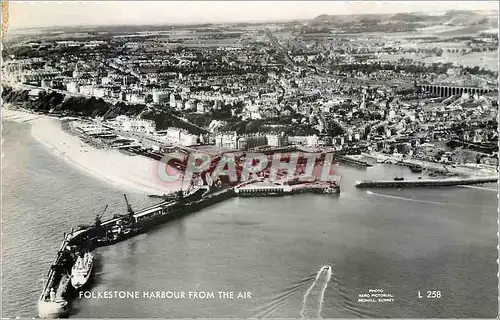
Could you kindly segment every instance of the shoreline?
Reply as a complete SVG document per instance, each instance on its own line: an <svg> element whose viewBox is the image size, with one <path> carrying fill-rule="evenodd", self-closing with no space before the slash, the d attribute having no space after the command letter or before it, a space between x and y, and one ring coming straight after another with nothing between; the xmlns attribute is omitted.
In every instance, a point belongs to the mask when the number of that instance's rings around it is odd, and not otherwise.
<svg viewBox="0 0 500 320"><path fill-rule="evenodd" d="M31 124L31 136L46 149L76 168L91 176L125 191L130 191L139 193L161 195L177 191L180 186L180 182L163 182L157 175L158 161L139 156L125 155L114 149L97 149L84 142L79 138L64 131L61 127L60 119L44 115L33 114L19 110L8 109L5 104L2 110L2 121L7 121Z"/></svg>
<svg viewBox="0 0 500 320"><path fill-rule="evenodd" d="M61 119L47 115L41 115L20 109L10 108L10 104L5 104L2 110L2 120L20 123L31 123L31 134L33 138L47 149L76 168L91 176L125 191L137 192L146 195L161 196L178 191L181 186L180 181L172 182L162 181L158 176L158 161L138 155L126 155L115 149L106 148L102 149L96 148L85 142L78 137L67 132L61 127ZM496 174L487 169L472 168L462 165L456 168L450 168L450 172L458 173L463 178L479 178ZM414 160L409 162L414 162L426 167L441 167L442 165ZM376 158L378 153L362 155L366 158Z"/></svg>

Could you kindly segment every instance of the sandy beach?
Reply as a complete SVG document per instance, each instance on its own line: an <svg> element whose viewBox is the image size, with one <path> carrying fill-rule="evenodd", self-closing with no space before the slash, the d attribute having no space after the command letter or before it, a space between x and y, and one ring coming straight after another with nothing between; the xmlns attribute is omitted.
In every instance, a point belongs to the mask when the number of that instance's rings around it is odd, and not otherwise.
<svg viewBox="0 0 500 320"><path fill-rule="evenodd" d="M13 110L2 107L2 121L11 121L31 124L31 133L36 140L60 157L86 173L113 185L125 191L132 191L147 194L161 195L178 190L180 183L164 182L158 176L158 162L141 156L131 156L123 154L114 149L96 149L85 143L77 137L69 134L62 130L59 119L41 115L27 113L22 111Z"/></svg>

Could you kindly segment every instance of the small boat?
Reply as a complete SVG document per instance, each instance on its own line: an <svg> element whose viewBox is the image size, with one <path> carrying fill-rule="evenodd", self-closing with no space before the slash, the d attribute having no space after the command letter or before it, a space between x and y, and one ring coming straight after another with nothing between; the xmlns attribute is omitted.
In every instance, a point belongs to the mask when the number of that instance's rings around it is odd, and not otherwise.
<svg viewBox="0 0 500 320"><path fill-rule="evenodd" d="M402 176L396 176L394 177L394 181L403 181L404 179L405 178L401 175Z"/></svg>
<svg viewBox="0 0 500 320"><path fill-rule="evenodd" d="M94 260L94 255L90 252L86 252L82 255L80 254L72 268L71 273L71 285L76 289L82 288L81 287L86 284L92 272Z"/></svg>

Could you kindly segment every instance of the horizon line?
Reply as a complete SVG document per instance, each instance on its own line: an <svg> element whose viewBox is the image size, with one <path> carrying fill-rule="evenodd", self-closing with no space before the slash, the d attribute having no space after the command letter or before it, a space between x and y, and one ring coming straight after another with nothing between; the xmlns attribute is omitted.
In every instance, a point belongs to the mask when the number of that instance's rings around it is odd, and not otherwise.
<svg viewBox="0 0 500 320"><path fill-rule="evenodd" d="M114 23L108 24L104 23L94 24L88 24L82 23L70 25L62 24L61 25L24 27L18 28L15 27L11 29L8 26L7 31L17 31L39 29L53 29L66 28L87 27L85 28L94 27L119 27L121 26L126 27L153 26L157 27L164 26L187 26L185 27L201 25L221 25L226 24L230 25L239 24L251 24L274 23L283 23L297 21L309 21L321 16L352 16L356 15L360 16L377 15L394 15L403 13L410 14L418 14L429 15L429 13L444 13L452 11L479 12L497 12L498 15L499 8L488 10L471 10L467 9L463 10L457 9L442 10L436 11L407 11L383 13L360 13L352 12L354 13L331 14L320 14L313 17L282 18L274 19L254 20L226 21L219 21L215 22L211 21L173 22L138 23Z"/></svg>

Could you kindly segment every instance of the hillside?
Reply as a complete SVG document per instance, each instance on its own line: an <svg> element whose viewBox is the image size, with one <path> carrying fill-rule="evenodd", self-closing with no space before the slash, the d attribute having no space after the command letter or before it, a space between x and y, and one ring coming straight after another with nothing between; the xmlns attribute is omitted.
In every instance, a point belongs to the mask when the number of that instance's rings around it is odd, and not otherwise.
<svg viewBox="0 0 500 320"><path fill-rule="evenodd" d="M391 32L405 30L409 31L421 27L436 25L461 26L463 27L474 26L481 26L474 28L480 30L482 25L487 29L498 26L498 22L496 16L491 14L481 12L458 10L451 10L442 15L437 15L422 13L373 14L353 15L329 15L323 14L309 21L308 27L313 28L339 28L355 32L382 31Z"/></svg>

